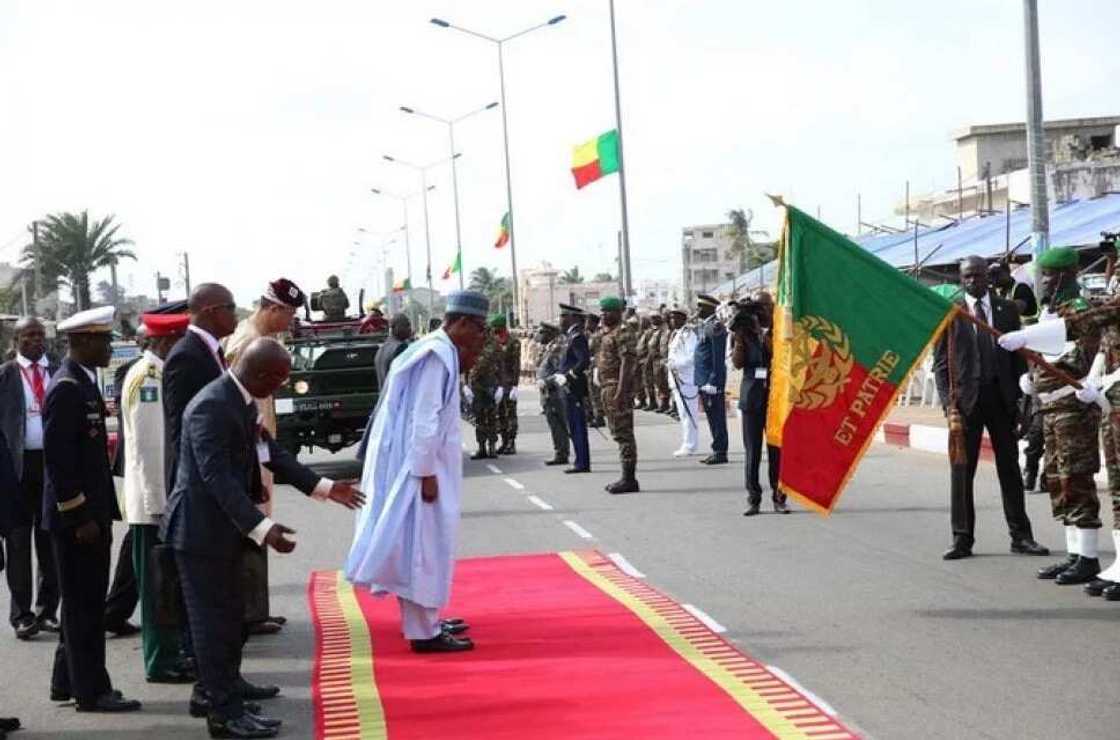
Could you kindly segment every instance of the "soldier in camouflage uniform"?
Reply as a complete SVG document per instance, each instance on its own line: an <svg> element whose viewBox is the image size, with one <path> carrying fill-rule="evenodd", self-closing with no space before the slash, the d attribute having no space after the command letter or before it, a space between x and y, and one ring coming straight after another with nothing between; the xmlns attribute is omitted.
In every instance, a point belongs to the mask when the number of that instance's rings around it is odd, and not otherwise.
<svg viewBox="0 0 1120 740"><path fill-rule="evenodd" d="M600 300L604 327L597 360L601 396L611 434L619 447L622 475L620 480L606 486L605 490L613 495L640 491L636 476L637 450L633 427L633 408L630 402L631 386L636 381L636 340L628 325L622 323L621 318L624 304L620 298L607 297Z"/></svg>
<svg viewBox="0 0 1120 740"><path fill-rule="evenodd" d="M636 410L646 410L648 402L644 380L644 370L646 362L646 339L649 327L649 318L636 316L625 323L631 330L635 344L635 381L631 387Z"/></svg>
<svg viewBox="0 0 1120 740"><path fill-rule="evenodd" d="M497 393L497 425L501 440L501 445L497 450L497 454L516 454L515 442L518 430L517 409L517 399L520 376L521 342L519 338L510 334L506 325L506 317L502 314L495 314L489 318L489 325L496 342L499 358L497 374L499 387Z"/></svg>
<svg viewBox="0 0 1120 740"><path fill-rule="evenodd" d="M1024 392L1039 398L1043 420L1045 458L1044 473L1055 519L1065 526L1068 559L1039 570L1038 578L1051 579L1062 585L1091 582L1100 571L1097 547L1098 531L1101 526L1099 501L1094 478L1100 467L1098 437L1101 420L1100 392L1091 386L1079 392L1034 365L1022 383ZM1101 314L1094 316L1081 296L1077 276L1078 256L1072 249L1058 247L1046 250L1038 260L1040 291L1043 302L1050 306L1037 325L1003 335L998 343L1006 349L1013 351L1041 338L1072 339L1058 357L1048 356L1052 364L1078 379L1088 376L1099 347Z"/></svg>
<svg viewBox="0 0 1120 740"><path fill-rule="evenodd" d="M585 318L585 329L589 342L589 348L592 358L591 376L594 380L595 358L597 354L601 337L599 327L600 317L596 314L588 312ZM600 428L606 425L601 397L598 391L598 387L593 385L589 392L591 413L591 417L588 421L588 426L595 428Z"/></svg>
<svg viewBox="0 0 1120 740"><path fill-rule="evenodd" d="M553 379L555 375L559 373L566 348L565 337L556 326L542 321L537 336L537 341L544 347L536 373L537 383L554 447L554 456L551 460L545 461L545 465L565 465L569 462L570 445L563 394L567 390L556 385Z"/></svg>
<svg viewBox="0 0 1120 740"><path fill-rule="evenodd" d="M328 288L319 294L319 305L327 321L343 321L346 317L346 312L349 307L349 301L345 293L339 286L339 278L333 275L328 277Z"/></svg>
<svg viewBox="0 0 1120 740"><path fill-rule="evenodd" d="M659 314L651 314L648 319L651 324L644 334L646 360L642 368L641 382L645 385L647 400L646 410L657 411L659 407L655 378L655 367L658 362L659 337L661 326L661 318Z"/></svg>
<svg viewBox="0 0 1120 740"><path fill-rule="evenodd" d="M501 353L493 331L488 331L483 349L476 363L469 373L467 382L471 396L470 400L474 421L478 451L470 457L472 460L496 458L498 433L497 408L499 385L499 369L501 365Z"/></svg>
<svg viewBox="0 0 1120 740"><path fill-rule="evenodd" d="M667 316L662 313L657 314L661 319L653 346L654 358L654 385L658 401L658 413L668 414L671 407L671 397L667 371L667 362L670 333Z"/></svg>

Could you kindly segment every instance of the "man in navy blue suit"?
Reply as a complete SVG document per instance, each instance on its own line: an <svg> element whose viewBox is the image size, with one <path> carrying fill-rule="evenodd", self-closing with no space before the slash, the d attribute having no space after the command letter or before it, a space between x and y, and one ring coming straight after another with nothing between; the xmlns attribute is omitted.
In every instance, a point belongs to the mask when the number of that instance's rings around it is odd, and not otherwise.
<svg viewBox="0 0 1120 740"><path fill-rule="evenodd" d="M266 517L257 506L263 494L260 469L262 464L292 483L297 489L317 499L329 499L353 509L365 503L363 495L353 487L354 481L330 481L300 464L263 430L254 398L270 397L289 377L291 356L277 341L260 337L244 348L234 369L207 384L188 404L183 414L176 480L162 524L161 539L174 550L193 641L201 687L192 698L192 714L208 713L208 728L213 737L254 738L275 736L280 722L246 711L245 699L276 695L276 687L254 687L241 677L243 597L239 564L244 537L283 553L292 552L296 543L284 536L294 532Z"/></svg>
<svg viewBox="0 0 1120 740"><path fill-rule="evenodd" d="M701 403L704 410L712 437L712 454L700 461L704 464L727 464L728 440L725 401L727 330L714 314L720 302L708 294L699 294L697 298L699 318L698 341L695 353L694 381L699 390Z"/></svg>
<svg viewBox="0 0 1120 740"><path fill-rule="evenodd" d="M563 472L570 474L591 472L586 413L585 409L588 402L588 381L586 373L591 361L588 340L583 330L585 311L575 306L560 303L561 327L567 338L567 348L560 367L560 372L553 376L554 384L563 389L568 428L575 454L574 465Z"/></svg>
<svg viewBox="0 0 1120 740"><path fill-rule="evenodd" d="M4 540L10 529L14 504L14 499L20 489L20 482L13 463L2 427L0 427L0 541ZM21 726L20 721L16 718L5 717L0 719L0 740L4 740L7 732L18 730ZM0 570L4 570L4 550L0 547Z"/></svg>

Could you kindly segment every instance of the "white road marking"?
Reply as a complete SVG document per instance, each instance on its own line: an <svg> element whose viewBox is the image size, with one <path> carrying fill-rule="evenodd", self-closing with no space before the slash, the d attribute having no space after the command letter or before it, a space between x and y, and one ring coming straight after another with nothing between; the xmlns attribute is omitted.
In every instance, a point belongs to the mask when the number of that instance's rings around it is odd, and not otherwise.
<svg viewBox="0 0 1120 740"><path fill-rule="evenodd" d="M502 479L509 485L513 488L517 490L524 490L525 486L516 480L507 476Z"/></svg>
<svg viewBox="0 0 1120 740"><path fill-rule="evenodd" d="M534 495L529 495L528 500L535 505L543 510L548 511L554 510L554 507L549 504L540 498Z"/></svg>
<svg viewBox="0 0 1120 740"><path fill-rule="evenodd" d="M715 633L723 633L727 631L725 627L716 621L706 613L698 608L690 604L682 604L682 608L690 613Z"/></svg>
<svg viewBox="0 0 1120 740"><path fill-rule="evenodd" d="M622 572L630 576L636 578L645 578L645 574L636 569L621 553L609 553L608 558L616 564Z"/></svg>
<svg viewBox="0 0 1120 740"><path fill-rule="evenodd" d="M493 464L487 464L486 466L488 470L494 474L498 475L502 475L502 470Z"/></svg>
<svg viewBox="0 0 1120 740"><path fill-rule="evenodd" d="M575 534L584 539L593 539L592 534L572 520L564 520L563 524L575 533Z"/></svg>
<svg viewBox="0 0 1120 740"><path fill-rule="evenodd" d="M776 666L768 665L766 669L784 681L807 698L811 702L824 712L834 717L837 715L837 711L830 705L812 692L808 690L798 682L790 675Z"/></svg>

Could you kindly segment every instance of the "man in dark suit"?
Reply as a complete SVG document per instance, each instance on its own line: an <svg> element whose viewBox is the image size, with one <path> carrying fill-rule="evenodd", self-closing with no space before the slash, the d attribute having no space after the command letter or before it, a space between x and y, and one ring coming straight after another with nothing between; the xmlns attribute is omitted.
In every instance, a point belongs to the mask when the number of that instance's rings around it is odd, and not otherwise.
<svg viewBox="0 0 1120 740"><path fill-rule="evenodd" d="M559 372L554 378L557 385L566 390L564 394L568 429L575 455L574 465L563 472L570 474L590 472L590 454L585 407L587 403L588 390L586 373L591 361L588 340L583 331L584 313L581 308L560 303L561 329L566 334L567 346Z"/></svg>
<svg viewBox="0 0 1120 740"><path fill-rule="evenodd" d="M187 406L182 419L180 455L175 487L170 497L161 532L162 539L173 549L183 588L203 695L192 697L192 714L204 704L212 737L274 737L280 722L245 711L245 698L266 698L240 677L243 608L239 563L244 537L283 553L290 552L296 544L284 536L293 531L268 519L256 506L262 494L260 467L262 463L308 495L335 501L353 509L365 502L350 480L337 482L322 478L301 464L262 431L254 398L270 397L289 377L291 357L276 340L261 338L253 341L242 353L235 369L205 386ZM279 693L273 686L269 695Z"/></svg>
<svg viewBox="0 0 1120 740"><path fill-rule="evenodd" d="M697 330L698 338L695 355L694 372L694 382L698 389L712 437L712 454L700 461L704 464L727 464L728 440L725 401L727 331L715 314L720 302L710 295L700 293L697 297L700 322Z"/></svg>
<svg viewBox="0 0 1120 740"><path fill-rule="evenodd" d="M9 492L1 491L0 496L10 495L11 528L6 540L7 578L10 594L10 623L19 639L29 639L42 630L57 632L59 627L56 617L59 600L57 578L50 538L40 527L41 521L43 478L43 437L42 412L47 386L59 367L46 356L45 329L38 319L26 318L15 325L15 358L0 366L0 425L19 485ZM37 598L33 605L34 572L32 565L32 551L38 559Z"/></svg>
<svg viewBox="0 0 1120 740"><path fill-rule="evenodd" d="M935 347L934 370L939 396L947 415L952 404L959 411L963 422L967 463L951 466L951 518L953 545L942 557L948 561L969 557L973 551L975 518L973 486L983 432L987 428L995 458L1005 517L1009 528L1012 552L1031 555L1048 555L1049 551L1034 541L1030 522L1025 509L1023 483L1019 466L1019 454L1015 430L1020 377L1026 370L1025 362L1016 354L1003 350L990 335L958 317L943 334ZM1001 332L1018 330L1021 326L1020 312L1013 302L1001 298L990 289L988 267L983 257L971 256L960 262L960 281L965 294L959 301L962 310ZM954 360L950 366L950 341ZM953 388L950 387L950 372L953 376Z"/></svg>
<svg viewBox="0 0 1120 740"><path fill-rule="evenodd" d="M104 604L109 580L113 521L120 517L108 456L104 403L96 382L96 368L108 366L111 355L112 306L81 312L58 324L58 330L68 335L69 353L47 390L43 414L45 477L43 500L43 527L51 534L62 597L61 633L51 680L51 700L76 700L78 711L114 712L139 710L140 702L127 700L114 691L105 664Z"/></svg>
<svg viewBox="0 0 1120 740"><path fill-rule="evenodd" d="M20 483L10 453L4 430L0 426L0 541L4 540L10 531L12 521L14 498L5 494L13 492L19 491ZM17 730L22 726L18 718L4 717L0 720L0 740L4 740L7 732ZM4 570L5 564L3 548L0 548L0 570Z"/></svg>

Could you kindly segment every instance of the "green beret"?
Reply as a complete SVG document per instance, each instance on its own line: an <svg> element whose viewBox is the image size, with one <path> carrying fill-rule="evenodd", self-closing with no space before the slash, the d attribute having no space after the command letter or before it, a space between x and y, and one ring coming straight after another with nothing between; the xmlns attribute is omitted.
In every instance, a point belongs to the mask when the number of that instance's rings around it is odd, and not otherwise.
<svg viewBox="0 0 1120 740"><path fill-rule="evenodd" d="M489 327L497 329L500 328L504 328L508 325L504 314L491 314L488 318L487 323Z"/></svg>
<svg viewBox="0 0 1120 740"><path fill-rule="evenodd" d="M625 304L622 299L616 296L608 296L600 299L599 306L602 311L621 311L625 308Z"/></svg>
<svg viewBox="0 0 1120 740"><path fill-rule="evenodd" d="M1078 256L1075 250L1069 247L1053 247L1044 251L1038 260L1038 268L1043 269L1064 270L1078 266Z"/></svg>

